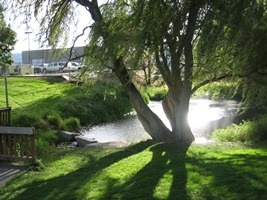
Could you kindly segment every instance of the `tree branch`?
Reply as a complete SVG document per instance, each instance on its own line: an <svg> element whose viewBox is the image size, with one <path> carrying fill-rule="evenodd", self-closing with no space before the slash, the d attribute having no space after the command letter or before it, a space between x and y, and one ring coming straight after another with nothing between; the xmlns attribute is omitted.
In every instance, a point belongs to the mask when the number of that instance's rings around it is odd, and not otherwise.
<svg viewBox="0 0 267 200"><path fill-rule="evenodd" d="M98 22L103 20L103 18L100 11L98 4L98 1L96 0L90 0L92 1L86 0L75 0L77 3L85 7L86 7L87 11L88 9L90 13L92 18L95 22Z"/></svg>
<svg viewBox="0 0 267 200"><path fill-rule="evenodd" d="M78 39L85 34L85 31L90 28L90 26L86 26L83 30L81 34L77 35L73 42L73 44L70 49L70 52L68 60L76 60L77 59L85 56L85 54L78 56L72 58L75 44Z"/></svg>
<svg viewBox="0 0 267 200"><path fill-rule="evenodd" d="M210 79L208 79L198 84L192 88L191 93L192 95L195 91L196 93L196 90L205 85L209 83L219 81L224 79L227 78L231 77L232 75L231 73L227 73L227 74L222 75L218 77L214 77Z"/></svg>

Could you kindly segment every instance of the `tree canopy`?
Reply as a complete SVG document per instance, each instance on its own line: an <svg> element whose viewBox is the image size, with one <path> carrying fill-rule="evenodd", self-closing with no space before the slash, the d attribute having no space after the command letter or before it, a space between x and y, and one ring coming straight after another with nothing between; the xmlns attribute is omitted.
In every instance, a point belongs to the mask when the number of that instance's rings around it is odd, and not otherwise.
<svg viewBox="0 0 267 200"><path fill-rule="evenodd" d="M252 107L266 108L267 103L266 99L267 89L267 59L266 55L267 51L267 2L263 0L258 1L216 1L217 5L217 11L212 12L214 20L210 20L202 29L202 33L206 36L200 39L197 46L198 63L212 63L212 65L222 73L226 75L229 74L232 80L239 83L239 88L242 88L243 92L243 100L245 107ZM206 72L202 75L209 74L209 73Z"/></svg>
<svg viewBox="0 0 267 200"><path fill-rule="evenodd" d="M16 41L16 33L11 29L10 25L7 25L4 19L4 17L3 13L4 9L2 5L0 3L0 44L4 44L9 46L11 48L15 45ZM8 52L3 52L1 48L0 49L0 53L1 55L0 60L1 66L2 68L5 61L10 64L12 63L11 54L5 55L7 57L4 61L3 58L3 54L5 54Z"/></svg>

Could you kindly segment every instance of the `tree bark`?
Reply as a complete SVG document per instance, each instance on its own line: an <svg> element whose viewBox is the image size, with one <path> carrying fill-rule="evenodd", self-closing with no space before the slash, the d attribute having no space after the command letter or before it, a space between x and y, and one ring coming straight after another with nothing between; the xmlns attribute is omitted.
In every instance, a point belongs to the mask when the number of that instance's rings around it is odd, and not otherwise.
<svg viewBox="0 0 267 200"><path fill-rule="evenodd" d="M158 141L168 142L174 140L173 134L171 132L162 121L149 107L144 101L140 93L130 79L130 77L121 57L116 59L113 61L115 67L113 73L118 77L129 97L131 103L137 114L138 118L143 126L146 132L151 136L153 140Z"/></svg>
<svg viewBox="0 0 267 200"><path fill-rule="evenodd" d="M188 122L188 114L189 106L190 92L182 85L175 84L177 85L171 85L170 84L168 93L166 97L162 102L163 109L167 117L170 122L172 128L172 132L176 140L186 143L190 143L195 140Z"/></svg>

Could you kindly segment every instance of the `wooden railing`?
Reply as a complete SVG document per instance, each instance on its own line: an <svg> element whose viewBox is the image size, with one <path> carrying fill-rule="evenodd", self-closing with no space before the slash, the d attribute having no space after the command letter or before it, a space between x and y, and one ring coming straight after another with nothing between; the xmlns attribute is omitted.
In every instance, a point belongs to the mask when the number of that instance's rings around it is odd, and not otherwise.
<svg viewBox="0 0 267 200"><path fill-rule="evenodd" d="M11 124L11 107L8 107L4 108L0 108L0 126L10 126Z"/></svg>
<svg viewBox="0 0 267 200"><path fill-rule="evenodd" d="M35 130L31 127L16 127L0 126L0 160L7 160L16 162L21 161L30 162L34 162L36 159L35 138L34 137Z"/></svg>

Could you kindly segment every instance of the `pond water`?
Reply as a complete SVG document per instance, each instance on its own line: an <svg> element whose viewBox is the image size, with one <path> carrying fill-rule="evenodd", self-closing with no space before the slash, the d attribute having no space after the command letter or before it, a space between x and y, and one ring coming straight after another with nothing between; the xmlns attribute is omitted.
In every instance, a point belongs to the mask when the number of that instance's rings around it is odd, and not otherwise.
<svg viewBox="0 0 267 200"><path fill-rule="evenodd" d="M233 122L237 108L239 102L233 101L214 101L203 99L194 99L190 101L189 113L188 118L191 129L195 137L195 143L205 143L209 142L208 137L213 131L219 128L225 128ZM101 143L105 142L126 141L130 142L143 140L150 139L150 136L146 133L136 115L132 115L126 118L115 122L98 125L82 129L81 132L84 136L88 136L88 138L93 138ZM169 123L165 115L160 102L154 101L149 103L149 107L157 114L166 125L170 128Z"/></svg>

